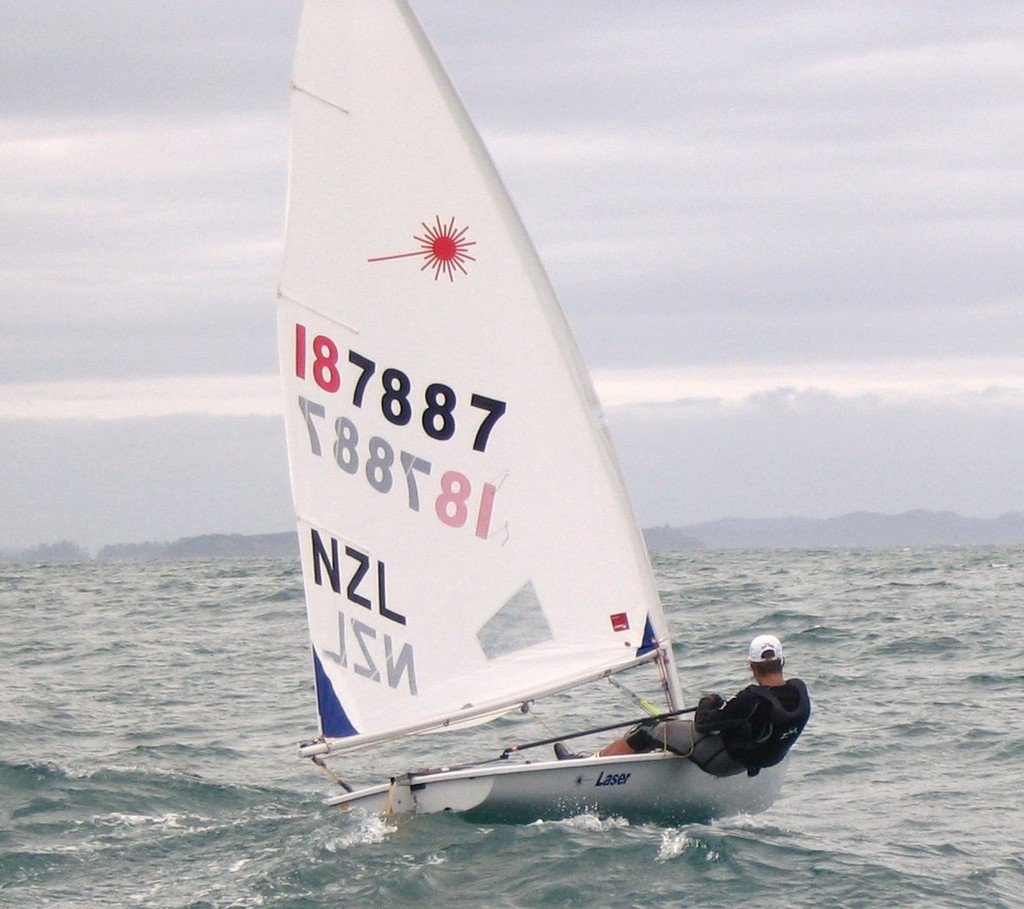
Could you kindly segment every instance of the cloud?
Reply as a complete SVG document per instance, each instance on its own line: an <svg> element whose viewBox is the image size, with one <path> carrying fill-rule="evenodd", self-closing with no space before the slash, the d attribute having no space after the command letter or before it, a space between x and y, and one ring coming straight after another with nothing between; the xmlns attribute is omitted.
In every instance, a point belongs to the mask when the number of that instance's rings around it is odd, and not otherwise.
<svg viewBox="0 0 1024 909"><path fill-rule="evenodd" d="M654 14L593 16L593 5L561 7L561 27L518 40L528 14L503 6L502 34L518 39L485 50L493 64L452 36L459 34L441 14L434 31L539 247L589 361L598 367L689 362L793 362L802 359L1006 355L1022 325L1024 266L1016 250L1024 209L1024 180L1017 148L1024 137L1022 45L995 7L944 6L941 16L913 4L902 7L831 5L773 7L770 13L752 5L660 5ZM489 32L483 27L472 39L487 44Z"/></svg>
<svg viewBox="0 0 1024 909"><path fill-rule="evenodd" d="M767 13L757 5L562 3L541 30L531 4L454 4L422 0L414 4L484 134L547 265L589 362L598 367L745 361L788 363L811 359L1004 355L1024 324L1020 295L1024 269L1016 250L1024 204L1019 154L1024 122L1017 100L1024 85L1021 45L1011 27L1024 13L955 5L928 16L918 7L785 6ZM286 161L288 78L300 4L217 1L163 7L119 2L89 12L50 1L6 10L0 42L8 70L0 175L14 191L0 222L0 277L22 303L19 313L0 313L4 378L24 381L78 375L250 372L272 368L273 320L260 321L279 269ZM45 367L36 353L45 345L54 353Z"/></svg>
<svg viewBox="0 0 1024 909"><path fill-rule="evenodd" d="M20 549L40 543L69 539L94 551L103 545L121 542L166 541L206 533L250 533L283 532L295 526L290 499L282 418L281 417L181 416L120 420L5 421L0 426L0 502L0 549Z"/></svg>
<svg viewBox="0 0 1024 909"><path fill-rule="evenodd" d="M0 224L0 275L11 303L0 310L0 357L5 381L223 371L274 367L273 312L278 257L283 234L285 133L279 123L272 130L266 117L196 121L186 130L178 123L88 123L69 133L65 124L53 121L17 121L0 144L0 178L11 188Z"/></svg>
<svg viewBox="0 0 1024 909"><path fill-rule="evenodd" d="M953 360L924 360L901 364L899 370L887 370L884 363L808 363L769 368L751 365L598 369L591 374L602 406L612 411L626 409L664 417L676 406L691 407L694 402L712 403L716 407L743 407L763 395L821 393L836 399L865 398L910 405L940 401L950 406L977 406L997 400L1006 403L1024 400L1024 360L1012 357ZM169 416L278 416L284 407L278 373L249 375L176 376L135 379L0 384L0 421L108 421Z"/></svg>
<svg viewBox="0 0 1024 909"><path fill-rule="evenodd" d="M0 421L54 422L59 421L110 421L171 416L279 416L283 410L280 380L276 373L250 376L193 376L135 380L35 383L0 385Z"/></svg>
<svg viewBox="0 0 1024 909"><path fill-rule="evenodd" d="M128 0L109 0L101 4L66 3L61 0L38 0L28 4L4 4L0 14L0 59L4 60L5 79L0 80L0 109L11 115L93 117L151 116L158 112L191 117L197 113L266 109L290 71L290 55L280 53L295 38L300 2L252 2L248 0L179 0L172 4L141 4Z"/></svg>
<svg viewBox="0 0 1024 909"><path fill-rule="evenodd" d="M956 400L898 401L869 395L841 398L818 391L781 390L749 398L737 406L704 399L665 405L615 408L608 417L639 518L644 526L692 523L724 517L829 517L860 510L895 513L918 508L957 511L968 516L989 517L1024 509L1024 463L1019 456L1019 442L1024 436L1024 399L1018 394L981 393Z"/></svg>
<svg viewBox="0 0 1024 909"><path fill-rule="evenodd" d="M273 303L283 235L287 149L287 88L299 3L183 2L168 6L115 2L93 7L47 1L5 6L0 14L0 50L5 76L0 82L0 177L7 188L0 223L0 278L10 303L0 308L0 379L4 382L265 370L274 368Z"/></svg>
<svg viewBox="0 0 1024 909"><path fill-rule="evenodd" d="M412 1L492 152L556 287L606 406L641 513L656 521L851 509L954 508L973 514L1018 508L1020 415L1024 208L1023 9L990 3L820 4L558 2L539 19L535 3ZM256 527L253 488L277 502L283 463L277 426L275 293L281 257L287 159L288 86L300 0L187 0L167 5L116 0L97 5L42 1L0 8L0 178L6 188L0 219L0 406L12 507L3 518L31 544L85 527L83 542ZM134 520L121 535L105 517L105 501ZM232 505L233 472L250 480ZM246 453L230 438L229 427L249 435Z"/></svg>
<svg viewBox="0 0 1024 909"><path fill-rule="evenodd" d="M838 399L870 396L878 400L907 403L936 401L974 403L995 396L1007 401L1024 399L1024 359L1018 357L903 360L895 364L882 360L875 362L810 362L775 365L747 364L724 364L664 367L597 369L593 377L602 404L608 408L669 405L682 401L715 401L722 405L742 405L754 397L787 389L797 392L820 391Z"/></svg>
<svg viewBox="0 0 1024 909"><path fill-rule="evenodd" d="M683 524L725 517L828 517L862 509L892 514L915 508L956 511L981 518L1024 509L1024 463L1018 453L1024 433L1024 400L1019 392L964 392L956 397L904 398L871 394L840 396L817 390L777 389L731 401L708 397L661 403L630 404L607 408L607 417L638 518L643 525ZM281 415L238 416L231 410L246 411L229 400L206 415L190 413L111 419L4 420L0 425L0 501L0 550L69 538L93 549L109 543L163 540L204 533L284 531L293 525ZM149 395L142 391L138 412L147 412ZM273 380L266 378L267 403L271 406Z"/></svg>

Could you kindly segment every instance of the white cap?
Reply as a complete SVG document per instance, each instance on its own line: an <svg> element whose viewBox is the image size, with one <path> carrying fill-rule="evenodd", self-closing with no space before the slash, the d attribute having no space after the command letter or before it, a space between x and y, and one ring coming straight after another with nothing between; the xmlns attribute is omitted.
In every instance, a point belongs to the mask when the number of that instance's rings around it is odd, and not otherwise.
<svg viewBox="0 0 1024 909"><path fill-rule="evenodd" d="M760 663L783 659L782 645L778 638L772 635L765 634L755 637L750 643L748 660L752 663Z"/></svg>

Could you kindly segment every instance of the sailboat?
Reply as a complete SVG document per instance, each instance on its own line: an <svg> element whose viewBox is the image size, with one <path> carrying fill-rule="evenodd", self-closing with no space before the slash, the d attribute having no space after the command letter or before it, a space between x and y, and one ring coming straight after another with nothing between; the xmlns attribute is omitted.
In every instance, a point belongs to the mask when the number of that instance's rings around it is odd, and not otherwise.
<svg viewBox="0 0 1024 909"><path fill-rule="evenodd" d="M292 82L291 146L286 245L279 290L278 324L290 471L297 520L319 722L318 737L298 750L321 765L336 756L418 735L486 723L515 710L526 714L537 700L641 666L655 672L667 714L685 710L670 636L644 543L631 509L594 389L540 261L481 141L410 8L400 0L305 0ZM328 803L398 816L448 811L502 820L566 817L586 811L636 818L708 817L767 809L777 795L784 769L721 779L668 752L558 762L551 753L510 748L497 761L396 772L377 786L339 792Z"/></svg>

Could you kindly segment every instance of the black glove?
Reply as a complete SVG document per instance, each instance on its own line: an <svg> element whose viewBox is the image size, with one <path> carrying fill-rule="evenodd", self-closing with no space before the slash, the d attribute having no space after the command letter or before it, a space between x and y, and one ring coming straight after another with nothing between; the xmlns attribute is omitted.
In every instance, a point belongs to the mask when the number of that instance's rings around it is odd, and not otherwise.
<svg viewBox="0 0 1024 909"><path fill-rule="evenodd" d="M698 710L702 712L708 712L717 710L722 707L725 702L723 698L716 693L712 693L703 696L698 703Z"/></svg>

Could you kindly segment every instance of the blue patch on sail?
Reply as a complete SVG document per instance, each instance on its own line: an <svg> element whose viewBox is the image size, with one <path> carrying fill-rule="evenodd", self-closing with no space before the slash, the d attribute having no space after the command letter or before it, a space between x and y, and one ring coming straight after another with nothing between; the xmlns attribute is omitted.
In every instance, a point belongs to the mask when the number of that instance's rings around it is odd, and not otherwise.
<svg viewBox="0 0 1024 909"><path fill-rule="evenodd" d="M644 634L642 642L636 653L638 657L651 651L657 647L657 639L649 616L645 624Z"/></svg>
<svg viewBox="0 0 1024 909"><path fill-rule="evenodd" d="M532 582L527 582L507 601L500 608L477 633L477 638L484 653L489 661L552 639L554 634L544 614Z"/></svg>
<svg viewBox="0 0 1024 909"><path fill-rule="evenodd" d="M326 737L339 738L358 734L358 730L353 726L339 700L314 648L312 652L315 672L315 685L322 732Z"/></svg>

